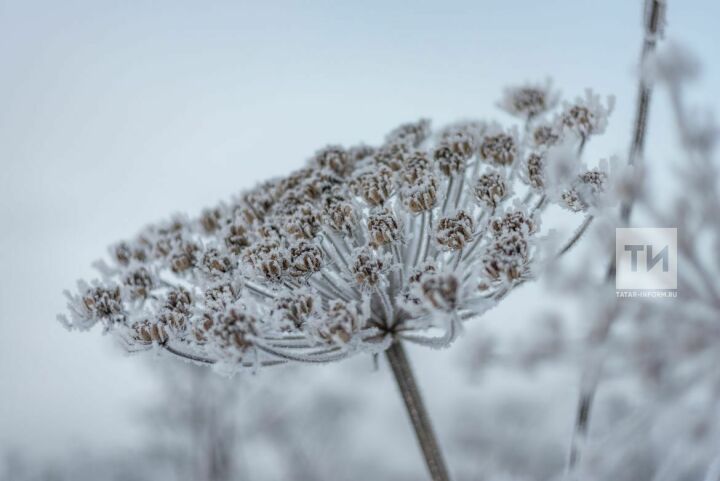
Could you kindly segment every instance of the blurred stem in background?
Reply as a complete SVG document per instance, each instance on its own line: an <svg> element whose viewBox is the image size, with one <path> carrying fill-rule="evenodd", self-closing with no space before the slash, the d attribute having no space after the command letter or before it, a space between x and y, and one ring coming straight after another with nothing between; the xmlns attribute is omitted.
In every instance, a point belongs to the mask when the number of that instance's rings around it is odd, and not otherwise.
<svg viewBox="0 0 720 481"><path fill-rule="evenodd" d="M448 471L430 420L404 348L400 341L395 341L385 352L405 404L407 411L412 423L428 469L433 481L449 481Z"/></svg>
<svg viewBox="0 0 720 481"><path fill-rule="evenodd" d="M645 0L643 24L644 36L639 65L639 80L637 104L631 144L628 156L628 165L632 167L642 162L647 128L648 113L652 94L652 80L644 72L647 60L655 49L665 21L666 0ZM579 463L583 446L587 437L592 410L602 368L602 360L600 355L590 355L583 371L583 380L576 412L576 420L568 460L567 475L571 474ZM610 309L603 319L600 327L592 331L589 341L591 350L594 350L603 345L610 333L617 309ZM633 201L633 191L622 201L620 209L620 221L622 226L629 225ZM605 279L608 284L614 282L616 274L615 254L610 256L610 262Z"/></svg>

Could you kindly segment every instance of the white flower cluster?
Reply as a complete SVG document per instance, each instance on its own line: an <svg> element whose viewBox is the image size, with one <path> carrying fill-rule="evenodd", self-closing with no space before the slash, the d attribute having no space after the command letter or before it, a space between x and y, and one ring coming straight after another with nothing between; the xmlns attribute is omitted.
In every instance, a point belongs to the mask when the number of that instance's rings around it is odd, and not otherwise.
<svg viewBox="0 0 720 481"><path fill-rule="evenodd" d="M547 196L546 161L555 147L573 145L573 161L579 165L579 152L589 137L603 131L609 111L593 94L568 104L552 119L547 119L558 98L548 85L508 89L503 105L524 122L524 130L481 121L457 123L433 134L427 120L404 124L392 131L381 146L326 147L316 153L305 168L262 184L226 203L204 210L198 218L178 217L146 228L133 239L112 247L112 265L104 265L102 281L80 285L79 294L69 294L70 318L60 317L69 328L85 330L98 322L123 339L132 350L157 347L192 360L234 367L252 367L289 361L329 362L356 352L382 352L395 338L441 347L455 339L463 320L483 314L519 284L531 278L540 218L549 202L556 200L574 211L584 210L603 189L604 173L579 169L565 196Z"/></svg>

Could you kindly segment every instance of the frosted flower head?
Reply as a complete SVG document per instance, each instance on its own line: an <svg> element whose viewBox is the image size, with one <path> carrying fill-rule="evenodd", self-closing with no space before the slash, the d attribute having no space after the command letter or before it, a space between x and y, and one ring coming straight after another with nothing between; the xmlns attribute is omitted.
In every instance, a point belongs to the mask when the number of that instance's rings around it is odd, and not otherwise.
<svg viewBox="0 0 720 481"><path fill-rule="evenodd" d="M383 279L383 272L385 268L385 263L383 259L377 256L373 249L363 248L358 251L350 268L350 272L354 275L355 282L362 288L376 288Z"/></svg>
<svg viewBox="0 0 720 481"><path fill-rule="evenodd" d="M591 135L604 133L609 115L613 109L614 105L614 98L609 96L604 104L599 95L595 94L589 89L585 91L585 96L576 98L574 102L563 104L563 110L558 119L559 124L563 130L571 132L575 134L580 138L585 139Z"/></svg>
<svg viewBox="0 0 720 481"><path fill-rule="evenodd" d="M491 171L480 176L476 182L474 189L475 198L478 202L494 209L508 194L506 182L504 178L500 173Z"/></svg>
<svg viewBox="0 0 720 481"><path fill-rule="evenodd" d="M511 165L515 160L518 154L518 145L517 132L514 130L505 131L496 127L488 131L483 137L479 147L479 153L481 158L488 162L503 166Z"/></svg>
<svg viewBox="0 0 720 481"><path fill-rule="evenodd" d="M397 218L391 209L383 209L368 216L367 229L371 240L371 244L377 247L393 243L399 240L401 233L399 224Z"/></svg>
<svg viewBox="0 0 720 481"><path fill-rule="evenodd" d="M523 276L528 274L529 248L527 236L518 231L511 231L509 232L501 232L495 238L490 248L485 254L482 260L484 271L493 281L503 280L507 282L511 282L519 279ZM481 289L487 288L487 285L481 285Z"/></svg>
<svg viewBox="0 0 720 481"><path fill-rule="evenodd" d="M541 84L539 83L529 83L519 86L509 87L504 90L503 96L499 104L500 108L513 115L527 120L535 117L553 109L559 100L559 94L552 89L552 84L549 80Z"/></svg>
<svg viewBox="0 0 720 481"><path fill-rule="evenodd" d="M474 230L474 222L471 216L467 212L460 210L454 216L442 217L438 222L436 229L436 240L438 244L449 250L458 250L462 249L469 243L473 236Z"/></svg>
<svg viewBox="0 0 720 481"><path fill-rule="evenodd" d="M576 179L571 188L562 193L561 198L564 206L570 210L576 212L585 211L590 207L596 205L599 196L605 192L608 179L607 173L599 169L592 169L579 174Z"/></svg>
<svg viewBox="0 0 720 481"><path fill-rule="evenodd" d="M430 210L435 207L438 199L438 194L439 180L431 173L424 172L423 175L418 176L415 182L408 182L404 183L401 189L401 197L405 205L409 211L416 214Z"/></svg>
<svg viewBox="0 0 720 481"><path fill-rule="evenodd" d="M531 278L531 267L538 259L538 226L546 205L538 199L564 203L561 193L575 188L580 197L602 185L601 178L579 164L577 155L567 155L563 162L576 163L562 187L553 183L552 150L563 144L545 139L539 147L536 132L482 121L459 122L433 133L426 119L394 128L378 146L327 146L317 151L304 167L284 177L262 183L218 205L201 210L196 217L176 216L146 228L134 237L113 245L110 252L111 264L101 270L102 280L79 284L77 294L68 294L69 316L60 318L68 328L85 330L99 323L132 350L155 349L200 363L221 365L225 369L254 368L288 362L332 362L360 352L380 353L398 338L425 345L446 346L457 336L460 321L479 315L506 296L515 286ZM515 110L539 117L554 104L551 94L516 90ZM522 146L531 146L538 156L523 158ZM597 111L593 98L583 101ZM600 131L593 117L593 133ZM438 328L447 332L436 337Z"/></svg>

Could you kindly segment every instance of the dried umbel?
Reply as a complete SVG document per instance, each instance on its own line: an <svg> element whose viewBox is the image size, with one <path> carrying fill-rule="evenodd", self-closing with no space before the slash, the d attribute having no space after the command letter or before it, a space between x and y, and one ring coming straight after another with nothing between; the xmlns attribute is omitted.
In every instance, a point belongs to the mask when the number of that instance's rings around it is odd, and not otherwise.
<svg viewBox="0 0 720 481"><path fill-rule="evenodd" d="M544 160L542 154L534 152L530 153L526 161L526 169L527 181L532 188L541 189L545 186L544 175L544 168L543 164Z"/></svg>
<svg viewBox="0 0 720 481"><path fill-rule="evenodd" d="M586 138L593 134L602 134L606 128L608 115L612 111L614 104L614 100L611 96L604 106L598 95L594 95L591 91L587 91L584 98L577 98L573 103L565 103L564 110L559 117L559 121L564 129L567 129L582 138Z"/></svg>
<svg viewBox="0 0 720 481"><path fill-rule="evenodd" d="M491 208L495 208L506 196L508 194L505 180L501 174L497 172L489 172L489 173L481 175L476 182L474 190L476 200L481 203Z"/></svg>
<svg viewBox="0 0 720 481"><path fill-rule="evenodd" d="M78 295L69 295L70 317L61 319L71 328L86 329L99 322L133 349L158 349L198 362L218 364L229 370L294 361L316 363L337 360L358 352L381 352L398 339L439 346L453 341L461 321L478 316L505 297L515 286L532 278L537 249L539 222L548 204L567 201L546 191L545 158L553 158L555 146L571 144L573 153L604 126L606 110L591 93L554 118L547 118L555 102L555 94L536 85L509 89L501 105L526 123L510 127L481 121L460 122L433 133L427 120L404 124L391 132L380 145L345 148L334 144L316 152L305 167L284 177L266 182L219 205L203 210L196 218L176 217L149 227L112 248L112 264L102 270L104 278L90 285L81 282ZM586 195L603 189L604 176L574 158L582 175L565 189L575 191L579 200L588 203Z"/></svg>
<svg viewBox="0 0 720 481"><path fill-rule="evenodd" d="M421 278L419 285L419 289L422 294L422 299L426 301L432 308L446 312L454 312L457 308L459 300L459 295L460 281L456 274L448 273L432 273Z"/></svg>
<svg viewBox="0 0 720 481"><path fill-rule="evenodd" d="M517 143L514 136L503 132L485 136L480 146L480 156L485 160L504 166L511 165L515 160L517 156Z"/></svg>
<svg viewBox="0 0 720 481"><path fill-rule="evenodd" d="M363 173L357 176L352 183L354 187L354 192L362 197L370 206L378 206L383 204L390 196L394 186L392 171L386 167L381 167L370 172Z"/></svg>
<svg viewBox="0 0 720 481"><path fill-rule="evenodd" d="M391 210L386 209L370 215L367 222L367 229L371 240L371 244L378 247L394 243L400 238L400 226L395 216Z"/></svg>
<svg viewBox="0 0 720 481"><path fill-rule="evenodd" d="M401 196L406 207L409 211L415 214L430 210L435 207L437 200L439 181L433 174L427 174L420 177L413 183L408 183L402 186L401 191Z"/></svg>
<svg viewBox="0 0 720 481"><path fill-rule="evenodd" d="M607 182L607 173L598 169L594 169L578 175L577 180L573 183L572 187L561 194L562 201L565 207L572 211L577 212L584 211L595 204L599 196L604 193Z"/></svg>
<svg viewBox="0 0 720 481"><path fill-rule="evenodd" d="M499 104L499 106L511 114L524 119L531 119L548 111L555 107L558 101L559 96L557 92L553 91L551 82L548 81L543 84L529 84L505 89L503 98Z"/></svg>
<svg viewBox="0 0 720 481"><path fill-rule="evenodd" d="M281 327L282 330L301 330L303 326L315 313L320 304L319 296L308 290L300 290L302 291L291 293L287 293L275 299L273 308L270 312L271 316L279 322L286 325L286 327Z"/></svg>
<svg viewBox="0 0 720 481"><path fill-rule="evenodd" d="M290 267L289 272L291 276L298 277L306 276L320 270L323 259L323 254L321 250L317 245L306 241L302 241L292 246L289 250L289 261Z"/></svg>
<svg viewBox="0 0 720 481"><path fill-rule="evenodd" d="M555 125L549 124L540 124L533 129L532 141L536 147L546 147L554 145L560 140L560 131Z"/></svg>
<svg viewBox="0 0 720 481"><path fill-rule="evenodd" d="M527 267L529 250L527 237L518 232L504 233L497 237L490 248L485 255L482 261L485 271L493 280L497 280L504 276L505 280L512 282L519 279L524 275L528 274Z"/></svg>
<svg viewBox="0 0 720 481"><path fill-rule="evenodd" d="M377 287L381 280L384 264L382 259L377 258L374 252L369 249L363 249L356 255L354 263L349 267L353 274L358 285L372 288Z"/></svg>
<svg viewBox="0 0 720 481"><path fill-rule="evenodd" d="M436 241L442 246L450 250L458 250L462 249L469 243L472 238L474 230L474 223L472 218L466 211L460 211L451 217L444 217L440 219L437 226Z"/></svg>

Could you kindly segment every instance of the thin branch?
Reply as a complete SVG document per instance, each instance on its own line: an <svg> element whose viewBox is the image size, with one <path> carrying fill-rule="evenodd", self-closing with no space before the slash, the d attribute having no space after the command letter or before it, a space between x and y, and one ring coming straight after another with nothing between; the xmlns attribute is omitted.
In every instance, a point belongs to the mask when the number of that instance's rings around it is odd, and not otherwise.
<svg viewBox="0 0 720 481"><path fill-rule="evenodd" d="M592 222L595 216L591 215L588 215L583 222L579 227L574 234L566 243L563 247L557 254L556 257L561 257L566 253L578 242Z"/></svg>

